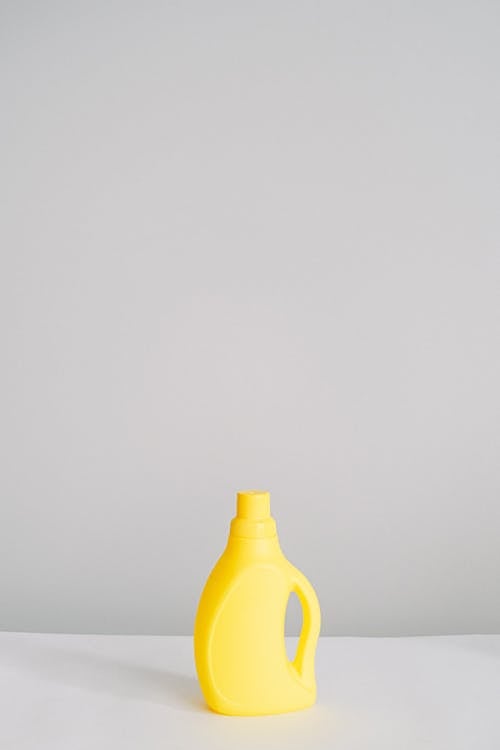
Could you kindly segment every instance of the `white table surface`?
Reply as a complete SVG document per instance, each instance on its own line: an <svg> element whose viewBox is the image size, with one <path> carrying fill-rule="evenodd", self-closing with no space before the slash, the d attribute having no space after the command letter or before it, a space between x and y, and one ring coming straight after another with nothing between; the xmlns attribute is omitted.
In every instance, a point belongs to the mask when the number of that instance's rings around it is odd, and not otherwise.
<svg viewBox="0 0 500 750"><path fill-rule="evenodd" d="M177 637L48 635L0 633L0 750L111 750L190 749L238 750L266 748L336 749L372 749L500 750L500 636L473 636L394 638L321 638L317 652L318 702L313 708L297 713L267 717L241 718L218 716L205 708L195 678L191 637Z"/></svg>

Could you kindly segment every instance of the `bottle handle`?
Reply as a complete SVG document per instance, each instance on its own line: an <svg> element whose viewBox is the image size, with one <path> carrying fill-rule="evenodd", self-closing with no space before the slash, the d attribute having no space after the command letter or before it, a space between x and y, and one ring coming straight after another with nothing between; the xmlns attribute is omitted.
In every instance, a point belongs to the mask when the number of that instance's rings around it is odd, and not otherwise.
<svg viewBox="0 0 500 750"><path fill-rule="evenodd" d="M293 567L291 575L291 592L296 593L301 604L303 616L303 622L296 653L292 665L297 671L304 684L310 689L315 689L314 659L317 641L319 636L321 621L321 614L318 599L312 586L304 575Z"/></svg>

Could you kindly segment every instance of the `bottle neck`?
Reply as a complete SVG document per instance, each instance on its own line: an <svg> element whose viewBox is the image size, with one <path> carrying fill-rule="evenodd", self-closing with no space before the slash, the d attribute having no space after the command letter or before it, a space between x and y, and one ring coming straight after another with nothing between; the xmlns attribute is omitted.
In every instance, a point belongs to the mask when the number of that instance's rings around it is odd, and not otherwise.
<svg viewBox="0 0 500 750"><path fill-rule="evenodd" d="M249 561L254 561L258 558L263 559L283 554L282 553L276 532L273 536L263 537L256 536L252 537L239 536L231 530L228 539L226 550L230 555L234 555L241 559L248 558Z"/></svg>
<svg viewBox="0 0 500 750"><path fill-rule="evenodd" d="M251 539L263 539L275 537L277 533L276 528L276 524L273 518L263 518L255 520L237 516L231 520L230 531L230 537L239 537Z"/></svg>

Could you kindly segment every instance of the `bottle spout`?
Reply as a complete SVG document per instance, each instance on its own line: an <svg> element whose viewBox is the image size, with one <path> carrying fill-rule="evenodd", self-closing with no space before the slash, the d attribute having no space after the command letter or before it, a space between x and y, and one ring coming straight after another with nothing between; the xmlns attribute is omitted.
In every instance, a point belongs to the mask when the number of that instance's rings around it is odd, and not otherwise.
<svg viewBox="0 0 500 750"><path fill-rule="evenodd" d="M237 493L237 517L255 521L261 521L270 518L270 493L265 491L255 490L242 491Z"/></svg>

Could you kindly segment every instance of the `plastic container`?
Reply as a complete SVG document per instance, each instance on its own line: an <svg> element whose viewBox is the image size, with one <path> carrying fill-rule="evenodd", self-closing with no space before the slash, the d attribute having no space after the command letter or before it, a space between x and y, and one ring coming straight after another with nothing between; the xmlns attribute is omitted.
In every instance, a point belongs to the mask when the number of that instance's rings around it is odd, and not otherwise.
<svg viewBox="0 0 500 750"><path fill-rule="evenodd" d="M237 516L232 520L227 546L211 573L202 593L195 622L194 637L195 660L200 685L208 706L216 712L231 715L256 715L288 712L308 707L315 702L316 690L314 667L315 650L320 629L320 608L314 589L302 573L287 560L280 549L275 522L270 513L270 497L267 491L246 491L237 494ZM284 632L286 608L291 591L298 595L303 611L303 623L295 658L290 662L286 652Z"/></svg>

